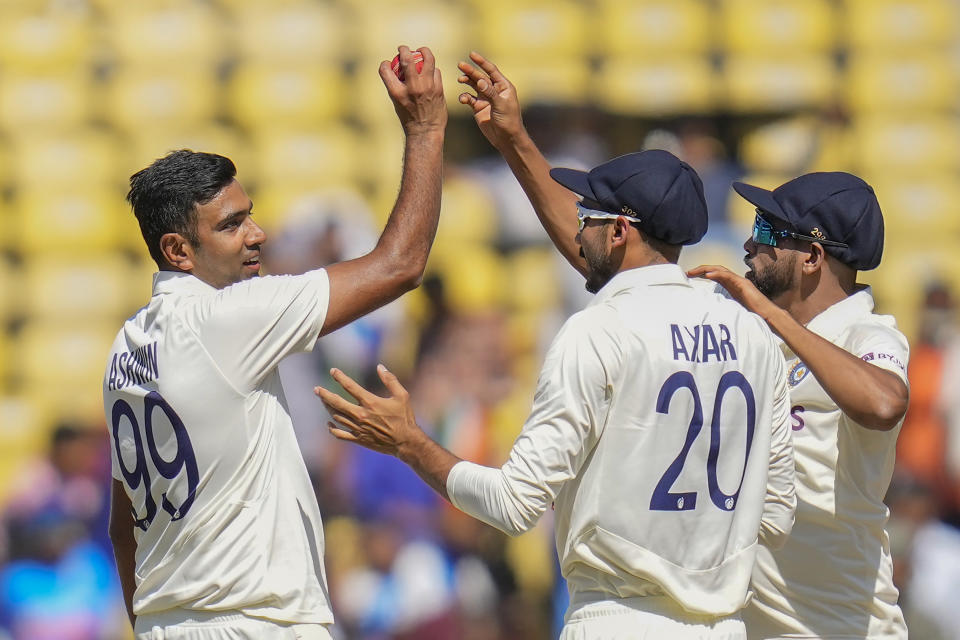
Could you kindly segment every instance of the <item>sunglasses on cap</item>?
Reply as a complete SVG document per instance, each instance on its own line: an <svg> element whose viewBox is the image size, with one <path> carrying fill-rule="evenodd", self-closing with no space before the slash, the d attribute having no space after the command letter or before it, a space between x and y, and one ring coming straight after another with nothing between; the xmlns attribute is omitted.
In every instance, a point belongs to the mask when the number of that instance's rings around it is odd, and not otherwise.
<svg viewBox="0 0 960 640"><path fill-rule="evenodd" d="M756 211L756 215L753 228L752 237L754 243L776 247L779 239L788 237L811 242L817 242L825 246L831 246L845 248L849 247L849 244L827 240L784 230L775 230L771 224L763 217L765 212L758 208Z"/></svg>
<svg viewBox="0 0 960 640"><path fill-rule="evenodd" d="M577 202L578 233L582 231L587 220L594 219L613 220L622 217L631 222L641 222L641 219L633 216L592 209L583 206L581 202Z"/></svg>

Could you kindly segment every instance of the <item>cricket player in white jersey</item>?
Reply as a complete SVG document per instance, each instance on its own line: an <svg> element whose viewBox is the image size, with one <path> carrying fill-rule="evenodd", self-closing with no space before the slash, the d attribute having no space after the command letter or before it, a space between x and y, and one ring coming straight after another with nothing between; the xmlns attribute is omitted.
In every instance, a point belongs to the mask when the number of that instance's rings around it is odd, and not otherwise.
<svg viewBox="0 0 960 640"><path fill-rule="evenodd" d="M779 547L791 530L795 506L794 472L785 371L775 340L759 318L710 288L691 282L676 263L682 245L698 242L707 229L707 215L700 180L693 169L666 151L648 151L618 157L587 172L554 168L553 178L584 198L568 212L581 225L575 241L582 246L588 290L597 294L589 306L568 320L547 352L531 412L503 467L494 469L462 461L427 437L416 424L405 388L383 368L379 372L392 397L375 397L336 369L333 376L361 403L356 405L325 389L316 389L333 418L333 435L398 457L461 510L514 536L527 531L555 503L557 551L571 598L562 639L615 638L733 639L746 637L739 613L747 601L750 576L760 542Z"/></svg>
<svg viewBox="0 0 960 640"><path fill-rule="evenodd" d="M873 189L854 176L833 173L804 176L770 193L743 185L737 190L766 213L759 215L753 237L745 245L750 272L745 279L716 266L690 272L713 278L750 309L763 316L781 339L792 399L792 426L797 457L798 511L792 535L780 552L760 548L754 583L756 596L744 614L750 638L904 638L906 631L892 579L888 537L884 529L888 513L882 501L890 481L897 436L907 404L906 368L909 347L891 317L874 314L870 289L856 284L856 271L878 266L883 247L883 220ZM503 155L526 192L552 240L571 264L583 271L583 262L570 238L570 222L564 213L571 197L548 179L549 165L524 129L515 88L491 62L472 52L471 63L460 62L461 81L476 92L460 94L460 102L470 107L483 134Z"/></svg>
<svg viewBox="0 0 960 640"><path fill-rule="evenodd" d="M289 354L310 350L318 339L419 285L439 216L443 138L447 116L440 75L430 50L423 47L424 69L418 74L409 48L399 47L406 80L401 82L384 60L379 71L406 134L404 170L398 199L376 248L365 256L298 276L258 277L265 234L252 218L252 203L235 177L234 163L221 156L184 150L171 153L133 176L128 197L157 268L150 303L125 322L111 349L104 379L104 404L113 447L113 477L110 531L128 611L138 639L174 640L330 638L327 626L333 622L323 563L324 545L319 509L293 431L277 371L278 362Z"/></svg>
<svg viewBox="0 0 960 640"><path fill-rule="evenodd" d="M899 639L908 637L893 581L889 539L885 527L889 513L883 501L894 469L895 444L908 403L908 343L891 316L875 314L870 287L857 284L857 271L876 268L882 256L884 228L881 209L871 186L848 173L832 172L803 175L771 191L737 182L735 190L758 208L752 235L744 245L749 271L744 278L720 267L703 266L690 272L719 282L738 300L765 319L780 339L790 387L792 422L796 451L798 512L792 536L780 551L760 550L753 585L756 595L745 613L750 638Z"/></svg>

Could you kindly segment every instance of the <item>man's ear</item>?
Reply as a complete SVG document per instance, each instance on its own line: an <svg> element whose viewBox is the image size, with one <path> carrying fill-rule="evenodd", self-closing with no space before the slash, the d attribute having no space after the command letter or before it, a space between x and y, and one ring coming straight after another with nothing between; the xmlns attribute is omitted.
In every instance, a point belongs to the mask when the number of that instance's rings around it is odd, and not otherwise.
<svg viewBox="0 0 960 640"><path fill-rule="evenodd" d="M612 226L613 230L610 240L611 247L618 247L624 245L627 239L627 235L630 228L629 222L622 216L619 216L614 222Z"/></svg>
<svg viewBox="0 0 960 640"><path fill-rule="evenodd" d="M194 266L193 263L194 249L188 240L178 233L172 232L162 235L160 241L160 246L161 252L168 264L179 270L188 272L192 270Z"/></svg>
<svg viewBox="0 0 960 640"><path fill-rule="evenodd" d="M827 259L826 253L822 245L818 242L813 242L809 244L808 251L805 253L802 268L803 273L808 275L815 273L823 268Z"/></svg>

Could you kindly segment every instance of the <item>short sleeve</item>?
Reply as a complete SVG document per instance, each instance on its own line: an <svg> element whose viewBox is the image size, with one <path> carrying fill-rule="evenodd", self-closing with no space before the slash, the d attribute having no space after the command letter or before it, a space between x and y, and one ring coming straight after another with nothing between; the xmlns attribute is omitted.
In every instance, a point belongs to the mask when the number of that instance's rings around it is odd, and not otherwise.
<svg viewBox="0 0 960 640"><path fill-rule="evenodd" d="M880 324L857 324L850 329L844 348L854 355L871 364L892 372L907 383L907 367L909 359L909 346L905 336L894 327Z"/></svg>
<svg viewBox="0 0 960 640"><path fill-rule="evenodd" d="M329 303L329 280L325 270L321 269L294 276L269 276L251 279L227 287L205 301L197 321L197 329L202 343L223 373L239 390L251 390L288 355L312 349L322 329Z"/></svg>

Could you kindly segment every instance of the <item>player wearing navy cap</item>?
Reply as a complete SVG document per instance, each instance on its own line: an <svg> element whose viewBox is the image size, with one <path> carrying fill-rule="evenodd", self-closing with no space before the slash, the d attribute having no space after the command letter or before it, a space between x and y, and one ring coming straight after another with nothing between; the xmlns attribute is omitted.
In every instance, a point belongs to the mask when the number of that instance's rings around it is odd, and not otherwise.
<svg viewBox="0 0 960 640"><path fill-rule="evenodd" d="M333 622L323 562L324 540L318 505L295 438L276 366L286 355L310 350L319 338L418 286L439 217L443 139L447 116L440 77L429 50L424 49L424 72L398 80L385 60L379 70L406 135L404 172L396 204L377 246L368 255L296 276L258 277L265 234L252 218L252 203L237 178L233 163L223 156L182 150L169 154L133 176L128 197L157 268L150 302L124 323L111 348L103 384L104 408L111 433L113 482L110 531L127 608L138 639L214 640L232 638L283 639L330 639L326 626ZM401 46L400 57L409 65L410 51Z"/></svg>
<svg viewBox="0 0 960 640"><path fill-rule="evenodd" d="M907 407L908 343L891 316L875 314L870 287L857 284L857 271L877 268L882 256L884 228L881 210L873 189L860 178L841 171L803 175L771 191L736 182L733 189L758 208L752 235L744 245L749 270L744 278L720 267L703 266L690 272L720 283L738 300L765 319L782 341L783 355L788 368L797 470L798 517L791 537L780 551L760 551L752 585L757 595L744 613L751 638L822 638L830 640L908 637L893 581L889 539L885 527L889 512L883 501L892 476L897 436Z"/></svg>
<svg viewBox="0 0 960 640"><path fill-rule="evenodd" d="M795 501L786 376L774 339L758 317L686 276L676 263L682 246L700 241L708 226L701 181L692 168L664 150L620 156L587 172L554 168L552 178L584 199L566 212L580 226L573 240L581 249L588 289L597 293L590 305L567 321L547 352L530 414L503 467L491 468L460 460L427 437L416 424L405 389L385 368L379 372L392 397L377 398L337 370L333 377L361 403L357 406L324 389L316 389L334 420L330 427L334 436L397 456L461 510L514 536L528 530L554 503L556 546L571 597L562 639L613 638L735 639L746 637L739 613L748 599L748 583L760 542L778 547L791 530Z"/></svg>

